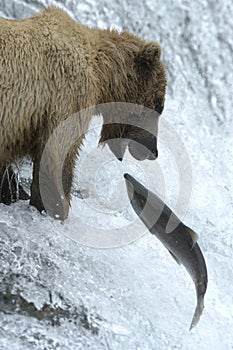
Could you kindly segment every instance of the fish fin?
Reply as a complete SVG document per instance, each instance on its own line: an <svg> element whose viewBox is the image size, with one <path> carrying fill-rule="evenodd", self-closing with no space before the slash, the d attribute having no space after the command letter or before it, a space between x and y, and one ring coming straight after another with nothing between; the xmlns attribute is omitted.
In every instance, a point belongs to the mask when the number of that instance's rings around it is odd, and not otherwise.
<svg viewBox="0 0 233 350"><path fill-rule="evenodd" d="M199 237L197 233L190 228L189 227L189 232L193 243L192 246L191 250L192 249L193 249L195 245L196 244Z"/></svg>
<svg viewBox="0 0 233 350"><path fill-rule="evenodd" d="M169 250L169 252L174 259L177 263L178 264L180 265L180 262L176 256Z"/></svg>

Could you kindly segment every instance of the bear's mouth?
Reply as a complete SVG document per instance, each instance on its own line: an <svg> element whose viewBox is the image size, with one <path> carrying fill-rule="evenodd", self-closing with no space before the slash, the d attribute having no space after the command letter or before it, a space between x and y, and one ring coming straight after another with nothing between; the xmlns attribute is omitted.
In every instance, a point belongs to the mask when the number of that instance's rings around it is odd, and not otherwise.
<svg viewBox="0 0 233 350"><path fill-rule="evenodd" d="M141 143L128 139L120 138L118 139L113 139L109 140L106 142L112 152L119 161L122 161L124 157L126 149L128 148L130 154L137 160L142 161L147 159L149 160L153 160L157 159L158 155L157 145L154 142L153 145L144 145Z"/></svg>
<svg viewBox="0 0 233 350"><path fill-rule="evenodd" d="M125 139L111 139L107 141L107 143L110 149L115 156L119 161L122 161L127 147L129 142L129 140Z"/></svg>

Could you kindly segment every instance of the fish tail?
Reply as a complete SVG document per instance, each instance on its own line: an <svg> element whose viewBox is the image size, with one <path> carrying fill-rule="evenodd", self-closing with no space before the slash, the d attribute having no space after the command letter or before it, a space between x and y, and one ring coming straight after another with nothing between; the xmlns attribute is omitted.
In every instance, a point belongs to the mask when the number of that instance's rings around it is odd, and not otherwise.
<svg viewBox="0 0 233 350"><path fill-rule="evenodd" d="M191 330L196 326L199 321L203 311L204 307L204 295L199 295L201 296L198 296L197 300L197 304L193 317L190 327L189 331L190 330Z"/></svg>

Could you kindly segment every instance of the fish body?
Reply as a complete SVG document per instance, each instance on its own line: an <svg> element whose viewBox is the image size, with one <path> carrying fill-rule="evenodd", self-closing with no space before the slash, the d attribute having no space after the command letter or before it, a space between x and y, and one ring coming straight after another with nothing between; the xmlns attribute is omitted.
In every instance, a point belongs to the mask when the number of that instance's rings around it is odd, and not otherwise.
<svg viewBox="0 0 233 350"><path fill-rule="evenodd" d="M199 246L197 243L198 236L193 230L182 223L179 219L172 211L156 194L151 192L130 175L129 174L125 174L128 195L132 206L134 210L152 234L156 236L164 245L178 263L184 265L195 285L197 300L197 304L193 318L191 323L190 330L195 327L199 320L204 308L204 297L206 292L208 280L206 264L203 255Z"/></svg>

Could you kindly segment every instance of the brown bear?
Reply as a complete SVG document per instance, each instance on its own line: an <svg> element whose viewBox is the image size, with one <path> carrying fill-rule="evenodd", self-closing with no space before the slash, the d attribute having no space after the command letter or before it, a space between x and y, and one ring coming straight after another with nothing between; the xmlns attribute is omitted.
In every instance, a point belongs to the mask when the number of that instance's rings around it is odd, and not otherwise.
<svg viewBox="0 0 233 350"><path fill-rule="evenodd" d="M161 50L158 43L151 41L147 42L134 35L124 32L120 33L114 30L105 30L91 29L76 22L61 9L54 7L50 7L31 18L19 20L0 19L0 164L3 170L8 163L16 162L20 157L29 156L33 161L33 174L30 203L40 211L44 210L45 206L41 198L39 178L41 157L47 141L59 124L75 113L88 107L111 102L126 102L144 106L156 110L160 115L163 109L166 84L165 68L161 60ZM75 162L78 151L85 135L81 135L69 150L63 163L62 180L62 189L60 189L56 166L56 156L52 154L53 167L48 171L50 178L47 188L50 201L46 208L50 214L63 220L67 217ZM122 123L116 116L112 124L103 125L100 142L106 143L115 138L133 140L146 146L150 151L150 156L142 155L131 144L130 151L138 159L150 158L154 160L157 156L156 135L151 135L147 130ZM120 160L124 152L120 140L118 145L109 146ZM91 115L86 115L83 120L77 120L78 126L82 124L88 125ZM60 193L65 193L65 199Z"/></svg>

